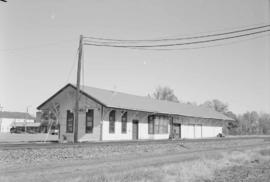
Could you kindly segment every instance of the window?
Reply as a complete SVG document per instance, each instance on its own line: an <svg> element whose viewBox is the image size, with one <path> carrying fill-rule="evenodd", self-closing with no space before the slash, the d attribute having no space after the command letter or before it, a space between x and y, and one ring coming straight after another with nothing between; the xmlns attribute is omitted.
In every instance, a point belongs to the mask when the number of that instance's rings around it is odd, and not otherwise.
<svg viewBox="0 0 270 182"><path fill-rule="evenodd" d="M94 110L88 110L86 113L86 125L85 132L87 133L91 133L93 132L94 118Z"/></svg>
<svg viewBox="0 0 270 182"><path fill-rule="evenodd" d="M67 118L66 122L67 120L66 127L66 132L69 133L73 133L73 127L74 119L74 115L69 109L67 112Z"/></svg>
<svg viewBox="0 0 270 182"><path fill-rule="evenodd" d="M154 134L154 116L149 116L148 119L148 134Z"/></svg>
<svg viewBox="0 0 270 182"><path fill-rule="evenodd" d="M155 134L159 134L160 133L161 125L160 127L161 122L160 124L161 119L160 121L160 116L156 116L154 122L154 132Z"/></svg>
<svg viewBox="0 0 270 182"><path fill-rule="evenodd" d="M168 130L169 118L164 116L149 116L148 119L148 133L151 134L167 134L168 132Z"/></svg>
<svg viewBox="0 0 270 182"><path fill-rule="evenodd" d="M122 133L127 133L127 112L125 112L122 116L121 120L122 124Z"/></svg>
<svg viewBox="0 0 270 182"><path fill-rule="evenodd" d="M110 112L109 117L109 133L114 133L115 131L115 111L114 110Z"/></svg>

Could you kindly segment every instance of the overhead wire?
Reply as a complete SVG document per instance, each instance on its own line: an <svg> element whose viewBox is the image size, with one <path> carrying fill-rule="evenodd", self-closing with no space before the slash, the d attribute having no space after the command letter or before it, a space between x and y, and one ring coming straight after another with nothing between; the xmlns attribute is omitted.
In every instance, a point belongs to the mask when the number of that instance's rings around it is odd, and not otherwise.
<svg viewBox="0 0 270 182"><path fill-rule="evenodd" d="M147 45L127 45L111 43L99 43L88 41L84 41L83 44L85 45L98 46L107 47L126 48L152 48L163 47L167 47L182 46L187 45L202 44L207 43L220 41L225 40L233 39L237 38L250 36L268 32L270 31L270 29L265 30L248 33L238 35L230 36L219 38L204 40L194 41L190 42L176 43L165 44Z"/></svg>
<svg viewBox="0 0 270 182"><path fill-rule="evenodd" d="M257 39L265 37L270 36L270 34L265 34L267 35L258 36L247 39L240 40L236 40L231 42L226 42L226 43L210 45L195 47L186 47L170 48L127 48L130 49L138 50L155 51L170 51L187 50L191 50L202 49L214 47L219 47L223 46L230 45L243 42Z"/></svg>
<svg viewBox="0 0 270 182"><path fill-rule="evenodd" d="M203 38L213 37L227 35L239 33L248 31L261 29L263 28L270 27L270 25L262 25L264 26L259 26L237 30L221 33L208 34L196 36L183 37L169 38L151 39L144 39L146 40L140 39L136 40L134 39L116 39L102 38L98 37L84 36L85 40L90 39L90 41L97 40L114 42L115 43L119 42L120 43L128 43L145 42L162 42L170 41L187 40ZM107 42L102 42L105 43Z"/></svg>
<svg viewBox="0 0 270 182"><path fill-rule="evenodd" d="M79 50L77 50L75 55L74 58L74 59L69 71L66 82L69 82L70 81L70 77L75 67L75 65L77 61L76 59L78 55Z"/></svg>

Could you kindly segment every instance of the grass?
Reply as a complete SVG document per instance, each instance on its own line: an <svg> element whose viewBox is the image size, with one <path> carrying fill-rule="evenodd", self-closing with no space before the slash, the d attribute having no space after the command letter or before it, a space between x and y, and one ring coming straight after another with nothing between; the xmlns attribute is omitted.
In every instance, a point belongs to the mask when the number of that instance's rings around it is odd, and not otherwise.
<svg viewBox="0 0 270 182"><path fill-rule="evenodd" d="M257 163L261 162L270 161L270 148L262 149L242 151L224 152L215 152L203 154L199 159L195 160L178 163L174 163L157 166L146 167L114 174L109 174L103 173L99 175L93 176L84 176L84 178L78 178L77 181L106 182L114 182L118 181L123 182L129 182L133 181L140 182L159 182L166 181L187 182L212 181L215 177L215 172L228 168L244 165L247 163Z"/></svg>

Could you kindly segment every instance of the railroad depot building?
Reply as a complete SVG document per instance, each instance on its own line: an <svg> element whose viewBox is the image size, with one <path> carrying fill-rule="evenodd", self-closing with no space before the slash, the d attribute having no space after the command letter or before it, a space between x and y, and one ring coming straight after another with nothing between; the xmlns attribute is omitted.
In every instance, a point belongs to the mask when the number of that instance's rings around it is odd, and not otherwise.
<svg viewBox="0 0 270 182"><path fill-rule="evenodd" d="M227 121L233 120L222 114L207 108L185 104L163 101L141 96L137 96L129 94L96 88L84 86L80 93L79 107L78 142L91 141L104 141L127 140L167 139L171 137L176 138L194 138L215 137L222 132L222 128ZM57 106L59 115L58 116L60 127L60 142L66 141L73 142L74 138L74 113L76 88L73 84L68 84L40 105L37 109L43 111L49 110L52 105Z"/></svg>

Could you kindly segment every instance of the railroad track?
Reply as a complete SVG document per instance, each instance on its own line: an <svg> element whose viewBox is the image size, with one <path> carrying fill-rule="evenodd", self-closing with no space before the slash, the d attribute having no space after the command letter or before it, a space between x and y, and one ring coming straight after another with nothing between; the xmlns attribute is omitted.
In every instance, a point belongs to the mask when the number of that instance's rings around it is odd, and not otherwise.
<svg viewBox="0 0 270 182"><path fill-rule="evenodd" d="M105 146L116 145L120 146L125 145L141 145L171 143L183 143L181 144L189 143L193 143L214 142L218 141L223 142L223 141L242 140L247 140L262 139L265 141L270 141L270 136L247 136L241 137L243 136L239 137L235 137L219 138L197 139L190 139L170 140L146 140L126 141L116 141L96 142L86 142L74 144L70 143L63 144L61 143L15 143L17 144L11 143L4 143L0 144L0 150L7 150L28 149L38 149L47 148L45 149L54 148L60 148L89 147L98 145L101 146Z"/></svg>
<svg viewBox="0 0 270 182"><path fill-rule="evenodd" d="M66 174L71 174L70 169L73 173L79 172L78 168L83 168L87 167L87 174L96 174L105 169L109 167L109 172L114 172L123 170L127 170L127 168L135 168L151 166L161 165L165 163L169 164L171 163L180 162L197 159L203 153L220 152L246 149L250 149L258 147L265 147L270 142L268 141L264 143L252 144L248 144L236 146L218 147L213 147L205 149L201 149L189 151L160 154L151 154L141 155L139 159L138 156L123 156L120 158L108 159L104 158L100 159L95 159L85 160L87 159L79 160L77 159L71 162L69 161L62 161L54 163L46 163L46 165L42 164L35 166L30 166L22 168L20 166L16 168L6 169L0 171L0 176L18 175L21 173L35 173L40 171L47 172L54 175L55 170L64 169L61 173L55 173L62 178L62 174L68 175ZM125 165L125 169L120 167L124 164L129 164ZM72 171L75 167L78 171ZM114 168L110 168L110 166L115 166Z"/></svg>

